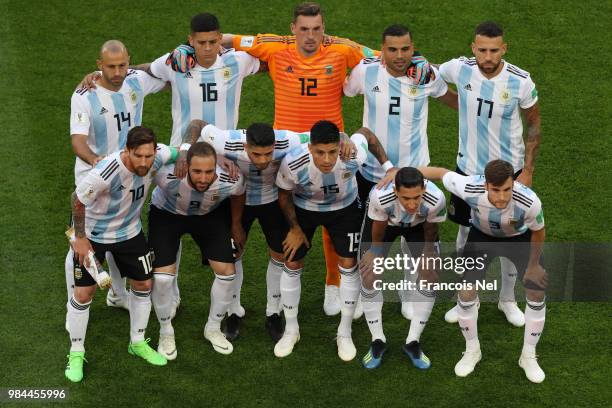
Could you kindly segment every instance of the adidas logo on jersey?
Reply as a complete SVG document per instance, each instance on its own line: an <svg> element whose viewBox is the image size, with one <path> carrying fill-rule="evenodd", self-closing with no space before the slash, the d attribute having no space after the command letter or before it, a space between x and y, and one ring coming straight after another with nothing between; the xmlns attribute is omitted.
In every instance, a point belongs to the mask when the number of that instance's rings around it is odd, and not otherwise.
<svg viewBox="0 0 612 408"><path fill-rule="evenodd" d="M464 86L464 89L467 91L472 91L472 88L470 83L468 83L468 84Z"/></svg>
<svg viewBox="0 0 612 408"><path fill-rule="evenodd" d="M119 186L118 191L124 190L126 188L122 185L120 185L120 188Z"/></svg>
<svg viewBox="0 0 612 408"><path fill-rule="evenodd" d="M101 115L106 113L109 111L105 108L103 106L99 113Z"/></svg>
<svg viewBox="0 0 612 408"><path fill-rule="evenodd" d="M379 87L377 85L370 91L375 92L381 92Z"/></svg>
<svg viewBox="0 0 612 408"><path fill-rule="evenodd" d="M292 66L288 66L286 70L287 73L293 73L293 69Z"/></svg>
<svg viewBox="0 0 612 408"><path fill-rule="evenodd" d="M184 78L193 78L190 72L187 72L184 76Z"/></svg>

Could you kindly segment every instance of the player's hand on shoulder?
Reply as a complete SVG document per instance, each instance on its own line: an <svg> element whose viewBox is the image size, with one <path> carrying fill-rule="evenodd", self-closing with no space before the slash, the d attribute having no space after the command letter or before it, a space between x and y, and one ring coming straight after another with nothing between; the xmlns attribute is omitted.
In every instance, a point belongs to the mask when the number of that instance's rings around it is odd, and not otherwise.
<svg viewBox="0 0 612 408"><path fill-rule="evenodd" d="M339 147L340 152L339 153L341 160L345 161L349 160L354 157L357 151L355 144L351 141L346 133L341 132L341 138L340 142Z"/></svg>
<svg viewBox="0 0 612 408"><path fill-rule="evenodd" d="M424 56L415 53L412 58L411 63L408 69L408 76L414 79L415 82L419 85L423 85L429 83L435 76L433 69L430 64Z"/></svg>
<svg viewBox="0 0 612 408"><path fill-rule="evenodd" d="M218 163L221 168L227 172L230 177L231 178L235 179L239 178L240 174L240 168L232 161L220 155L217 155Z"/></svg>
<svg viewBox="0 0 612 408"><path fill-rule="evenodd" d="M187 161L186 157L187 155L187 150L181 150L176 161L173 173L177 178L181 179L185 177L187 173L188 169Z"/></svg>
<svg viewBox="0 0 612 408"><path fill-rule="evenodd" d="M77 89L85 89L89 90L97 88L96 83L97 80L101 78L101 74L99 72L95 71L94 72L87 74L79 84L78 83Z"/></svg>
<svg viewBox="0 0 612 408"><path fill-rule="evenodd" d="M395 177L397 173L400 169L396 167L391 167L376 185L377 190L383 189L385 188L395 180Z"/></svg>
<svg viewBox="0 0 612 408"><path fill-rule="evenodd" d="M523 170L517 178L516 181L528 187L532 187L532 179L533 175L525 169L523 169Z"/></svg>
<svg viewBox="0 0 612 408"><path fill-rule="evenodd" d="M176 72L185 73L194 67L196 62L195 57L195 52L194 48L187 44L182 44L177 47L171 52L166 60L166 64L170 66L172 70Z"/></svg>
<svg viewBox="0 0 612 408"><path fill-rule="evenodd" d="M297 227L290 229L283 243L283 250L285 258L287 262L291 262L297 251L298 251L302 244L306 245L306 247L310 248L310 244L307 239L301 228Z"/></svg>

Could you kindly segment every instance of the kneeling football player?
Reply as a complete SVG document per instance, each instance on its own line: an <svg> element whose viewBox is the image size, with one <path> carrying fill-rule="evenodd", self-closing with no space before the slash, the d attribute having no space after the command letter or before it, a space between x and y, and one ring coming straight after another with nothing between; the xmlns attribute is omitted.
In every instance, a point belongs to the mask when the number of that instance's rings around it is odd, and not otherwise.
<svg viewBox="0 0 612 408"><path fill-rule="evenodd" d="M545 378L545 374L538 364L535 352L536 346L543 330L545 319L545 290L548 280L547 275L540 263L545 236L544 218L540 199L530 188L513 179L514 170L511 164L502 160L493 160L486 165L484 175L464 176L446 169L429 167L420 169L426 177L433 180L442 180L446 189L466 202L471 208L471 227L463 256L484 261L479 265L475 262L473 268L468 268L464 275L465 282L471 284L471 288L460 291L458 298L459 325L466 341L466 351L455 367L456 376L464 377L470 374L482 357L477 333L478 305L478 293L475 284L483 280L489 264L497 257L506 257L514 264L524 285L526 297L524 342L519 364L530 381L540 384Z"/></svg>
<svg viewBox="0 0 612 408"><path fill-rule="evenodd" d="M345 361L353 360L356 353L351 334L351 324L361 284L356 262L362 211L358 196L355 175L359 167L365 162L368 150L387 167L392 167L376 136L366 128L362 128L350 138L356 148L356 153L346 160L339 159L340 134L336 125L328 121L319 121L311 128L309 144L300 146L288 153L283 160L276 181L279 191L279 203L289 225L289 231L283 243L285 265L280 283L281 299L286 321L284 333L273 350L277 357L289 356L299 339L298 310L301 288L300 276L303 270L305 256L316 228L322 225L328 230L339 257L339 267L341 275L340 293L341 299L341 319L337 336L338 356Z"/></svg>
<svg viewBox="0 0 612 408"><path fill-rule="evenodd" d="M413 365L420 369L428 369L431 364L429 358L423 353L420 343L420 336L430 316L435 300L435 292L428 289L427 284L437 281L437 274L427 261L436 256L435 244L438 236L438 224L446 220L445 197L441 190L432 182L425 179L420 171L411 167L403 167L396 173L394 182L381 189L375 187L371 190L361 237L360 252L360 269L362 276L361 299L364 312L372 337L372 341L368 353L363 357L362 362L365 368L372 369L378 367L387 348L382 323L383 296L379 286L375 285L375 280L380 280L374 272L372 266L375 257L386 256L388 249L397 237L404 237L412 257L421 258L416 289L412 298L413 312L408 336L402 350L410 359Z"/></svg>
<svg viewBox="0 0 612 408"><path fill-rule="evenodd" d="M160 325L160 336L158 352L171 360L176 358L177 352L173 327L171 323L173 282L175 278L175 267L176 255L182 235L190 234L201 250L202 260L207 259L215 275L211 290L211 302L208 319L204 329L204 337L211 342L215 351L224 354L231 354L233 347L220 330L220 324L228 309L232 296L233 281L235 276L232 238L240 251L244 242L244 231L241 224L245 195L244 178L240 176L233 178L218 166L214 148L206 142L197 142L187 150L187 176L180 180L174 175L172 167L164 166L155 177L156 188L153 192L149 215L149 240L155 255L153 266L153 303ZM220 203L229 197L231 206L231 220L226 213Z"/></svg>
<svg viewBox="0 0 612 408"><path fill-rule="evenodd" d="M75 383L83 379L84 344L88 323L90 306L96 290L96 282L84 266L91 266L87 260L93 255L102 263L108 251L112 254L122 276L130 278L129 310L130 318L130 341L128 352L144 359L151 364L161 366L167 364L167 360L148 345L145 335L151 308L151 254L142 229L140 214L154 173L164 165L175 161L177 154L176 149L157 143L152 129L137 126L128 131L125 149L111 154L97 164L78 184L72 198L72 207L75 235L73 246L75 257L75 285L74 292L67 306L67 319L71 345L68 365L65 371L66 377Z"/></svg>

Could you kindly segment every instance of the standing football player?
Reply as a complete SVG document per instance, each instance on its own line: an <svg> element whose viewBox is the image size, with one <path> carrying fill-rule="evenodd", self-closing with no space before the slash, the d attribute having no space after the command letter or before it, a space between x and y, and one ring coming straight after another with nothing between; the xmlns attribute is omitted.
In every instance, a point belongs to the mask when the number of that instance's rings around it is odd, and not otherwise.
<svg viewBox="0 0 612 408"><path fill-rule="evenodd" d="M508 47L504 41L502 28L494 22L485 22L477 26L471 47L474 58L461 57L441 64L439 70L444 80L456 85L459 98L459 143L456 172L463 175L482 175L487 162L496 159L501 159L512 163L515 179L527 186L531 186L535 163L541 141L540 120L537 91L529 73L503 59ZM501 288L498 306L512 325L519 327L524 325L526 319L516 304L514 291L517 269L507 258L501 257ZM462 253L470 228L470 206L455 195L451 195L449 218L459 224L456 247L458 253ZM455 306L444 315L447 321L456 323L458 310ZM520 116L524 116L526 128L526 144L523 139L523 122Z"/></svg>
<svg viewBox="0 0 612 408"><path fill-rule="evenodd" d="M412 33L403 25L395 24L387 27L382 34L381 58L365 58L352 71L344 86L344 94L348 96L364 94L363 126L372 129L382 144L392 164L396 167L415 167L428 165L430 161L427 136L428 104L430 96L457 110L457 94L450 90L435 68L428 70L428 77L420 81L413 72L417 67L411 63L414 56L420 55L415 49ZM373 186L384 176L385 172L370 152L366 161L357 174L360 199L365 203ZM402 301L402 315L408 319L412 319L412 304L405 297ZM405 278L416 277L410 270Z"/></svg>
<svg viewBox="0 0 612 408"><path fill-rule="evenodd" d="M75 185L79 184L93 167L107 155L124 148L129 130L141 124L144 99L146 95L160 91L164 88L165 83L141 71L128 69L130 59L127 48L118 40L109 40L102 45L97 63L100 73L97 89L78 88L72 96L71 103L70 131L73 150L76 156L75 169ZM107 296L107 305L128 309L128 295L113 257L109 251L107 258L110 273L113 280L113 286ZM66 256L65 267L66 279L69 299L71 298L74 286L74 253L71 248Z"/></svg>

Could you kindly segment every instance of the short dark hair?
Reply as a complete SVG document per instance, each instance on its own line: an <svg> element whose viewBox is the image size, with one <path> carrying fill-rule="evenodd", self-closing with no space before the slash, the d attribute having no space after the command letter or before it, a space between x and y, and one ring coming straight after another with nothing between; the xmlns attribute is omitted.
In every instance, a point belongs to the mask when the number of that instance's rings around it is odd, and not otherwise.
<svg viewBox="0 0 612 408"><path fill-rule="evenodd" d="M216 162L216 152L213 147L213 146L206 142L198 142L193 144L192 144L187 153L187 157L186 157L188 165L191 164L191 161L194 156L201 157L208 157L212 156Z"/></svg>
<svg viewBox="0 0 612 408"><path fill-rule="evenodd" d="M417 169L413 167L403 167L396 173L395 180L395 186L397 190L401 187L410 188L419 186L424 188L424 177L422 173Z"/></svg>
<svg viewBox="0 0 612 408"><path fill-rule="evenodd" d="M403 25L399 24L393 24L389 26L383 31L382 38L382 42L384 43L387 36L398 37L405 36L407 33L412 41L412 34L409 29L409 28Z"/></svg>
<svg viewBox="0 0 612 408"><path fill-rule="evenodd" d="M514 172L512 165L508 162L503 160L498 159L489 162L485 168L485 182L495 186L499 186L506 182L508 178L513 178Z"/></svg>
<svg viewBox="0 0 612 408"><path fill-rule="evenodd" d="M203 32L211 32L220 30L220 25L218 20L216 16L212 14L208 13L201 13L192 17L190 25L192 33Z"/></svg>
<svg viewBox="0 0 612 408"><path fill-rule="evenodd" d="M126 147L129 151L137 148L142 145L153 143L155 148L157 146L156 137L152 129L146 127L140 126L136 126L128 131L127 138Z"/></svg>
<svg viewBox="0 0 612 408"><path fill-rule="evenodd" d="M246 130L246 136L247 144L255 146L266 147L275 144L275 134L273 128L269 124L261 123L252 123Z"/></svg>
<svg viewBox="0 0 612 408"><path fill-rule="evenodd" d="M306 2L296 6L294 10L294 15L293 20L294 24L299 16L316 16L321 15L323 18L323 13L321 8L319 4L314 2Z"/></svg>
<svg viewBox="0 0 612 408"><path fill-rule="evenodd" d="M316 122L311 129L310 136L310 144L318 144L339 143L340 139L340 134L339 129L336 124L330 121L326 120L321 120Z"/></svg>
<svg viewBox="0 0 612 408"><path fill-rule="evenodd" d="M479 35L491 38L494 38L503 36L503 31L502 27L498 24L492 21L485 21L477 26L475 30L475 35Z"/></svg>

